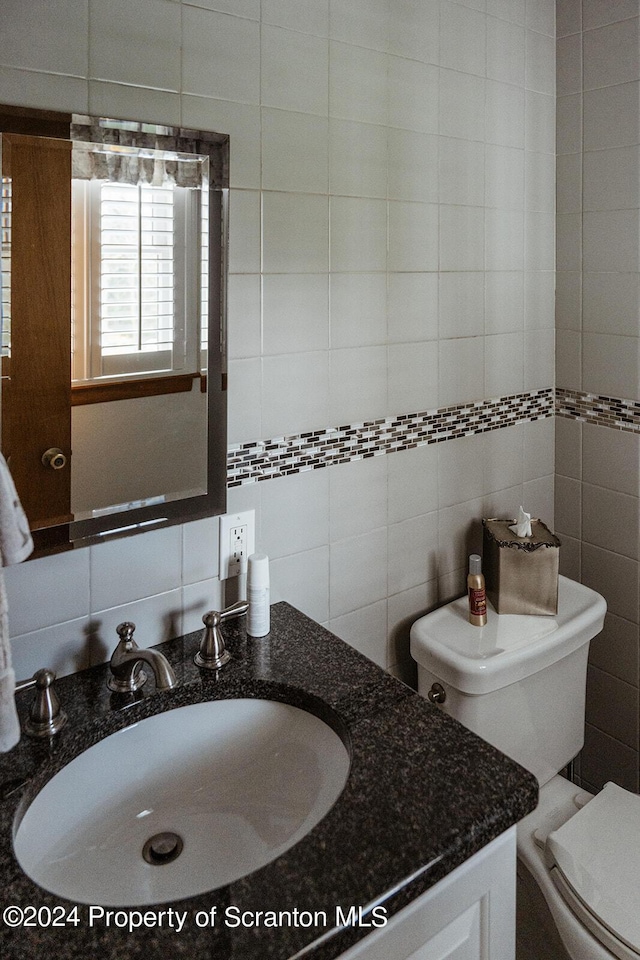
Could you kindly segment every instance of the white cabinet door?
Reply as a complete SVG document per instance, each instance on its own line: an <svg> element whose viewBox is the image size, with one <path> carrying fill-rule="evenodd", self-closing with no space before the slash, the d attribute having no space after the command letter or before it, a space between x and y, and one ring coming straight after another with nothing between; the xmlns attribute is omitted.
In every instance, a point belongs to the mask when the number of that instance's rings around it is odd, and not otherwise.
<svg viewBox="0 0 640 960"><path fill-rule="evenodd" d="M341 960L515 960L516 831L514 826L476 854L436 885L391 918L386 926L378 929L342 955Z"/></svg>

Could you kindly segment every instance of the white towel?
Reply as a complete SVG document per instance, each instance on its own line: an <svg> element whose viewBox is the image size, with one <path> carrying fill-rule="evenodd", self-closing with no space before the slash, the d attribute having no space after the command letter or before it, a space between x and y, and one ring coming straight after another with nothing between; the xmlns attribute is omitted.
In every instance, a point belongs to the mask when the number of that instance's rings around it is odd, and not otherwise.
<svg viewBox="0 0 640 960"><path fill-rule="evenodd" d="M27 558L33 549L33 541L29 530L29 526L4 457L0 453L0 556L2 567L21 562ZM2 569L0 567L0 752L8 752L20 739L20 730L15 701L15 676L11 662L11 652L8 622L8 609Z"/></svg>

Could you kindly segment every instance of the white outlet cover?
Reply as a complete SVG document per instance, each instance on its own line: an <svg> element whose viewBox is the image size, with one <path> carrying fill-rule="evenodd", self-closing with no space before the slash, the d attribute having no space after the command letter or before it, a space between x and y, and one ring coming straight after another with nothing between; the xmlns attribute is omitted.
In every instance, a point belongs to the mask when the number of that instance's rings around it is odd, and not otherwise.
<svg viewBox="0 0 640 960"><path fill-rule="evenodd" d="M229 568L230 558L230 539L231 531L234 527L246 525L247 529L247 540L246 549L247 557L255 552L255 510L249 510L238 513L219 516L219 580L225 580L237 576L239 572L234 572Z"/></svg>

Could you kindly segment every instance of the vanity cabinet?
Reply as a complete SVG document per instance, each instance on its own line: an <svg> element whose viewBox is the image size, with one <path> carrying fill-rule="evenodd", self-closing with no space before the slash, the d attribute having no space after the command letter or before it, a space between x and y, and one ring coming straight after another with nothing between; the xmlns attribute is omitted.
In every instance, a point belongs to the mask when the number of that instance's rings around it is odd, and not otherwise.
<svg viewBox="0 0 640 960"><path fill-rule="evenodd" d="M391 918L387 925L378 929L341 956L340 960L513 960L515 952L516 827L512 827Z"/></svg>
<svg viewBox="0 0 640 960"><path fill-rule="evenodd" d="M209 676L193 662L202 637L200 632L159 645L180 679L174 690L156 691L150 682L131 703L107 688L108 664L59 680L57 693L70 720L46 754L25 736L12 753L0 755L0 888L5 891L5 903L53 910L60 901L24 873L12 853L16 820L58 772L89 748L117 732L160 714L178 723L177 709L224 699L276 701L300 708L328 724L348 748L350 764L346 784L328 812L293 845L257 869L220 887L210 873L211 890L190 896L184 883L175 902L160 897L150 914L184 917L180 933L167 922L131 929L89 924L86 903L78 905L80 924L72 930L59 928L10 930L0 925L0 955L6 960L107 956L141 960L160 960L179 955L195 960L259 960L301 957L318 960L515 960L516 823L536 807L539 785L529 773L287 603L271 607L271 631L264 639L247 637L243 621L225 622L224 633L232 658L219 675ZM270 835L280 835L283 806L270 804L264 776L255 772L256 804L264 798ZM267 739L265 749L287 750L286 738ZM259 839L253 812L247 822L247 836ZM121 914L140 910L133 892ZM20 701L21 715L28 713L28 693Z"/></svg>

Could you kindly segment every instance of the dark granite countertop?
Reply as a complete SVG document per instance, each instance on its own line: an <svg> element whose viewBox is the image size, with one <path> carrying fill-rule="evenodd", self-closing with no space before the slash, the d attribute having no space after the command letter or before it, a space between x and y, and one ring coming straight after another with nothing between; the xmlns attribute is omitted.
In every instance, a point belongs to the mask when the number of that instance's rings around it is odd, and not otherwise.
<svg viewBox="0 0 640 960"><path fill-rule="evenodd" d="M70 721L50 745L24 737L12 751L0 757L0 881L3 912L9 905L43 907L42 926L10 928L0 912L0 954L4 960L94 958L110 959L187 957L191 960L286 960L298 955L330 960L371 930L361 926L338 931L334 925L336 907L364 907L363 920L372 919L367 909L382 901L389 917L531 811L537 803L537 781L528 773L330 633L286 603L273 605L271 634L257 641L247 637L241 620L227 625L224 631L234 658L218 675L205 675L193 663L200 632L158 646L174 666L179 684L173 691L156 693L152 680L136 695L111 694L106 687L107 666L96 667L57 681L57 690ZM12 832L17 806L29 801L52 775L79 753L118 729L156 713L205 700L254 696L291 703L326 719L346 739L352 764L346 787L331 810L307 836L267 866L221 889L172 904L136 908L142 912L175 909L188 914L182 931L166 926L128 932L88 922L88 906L80 905L78 925L48 926L49 908L74 905L39 888L22 872L13 855ZM219 921L211 928L198 928L194 916L217 906L219 918L230 905L245 911L325 911L329 923L311 927L296 925L229 927ZM19 709L23 716L33 694L19 694Z"/></svg>

